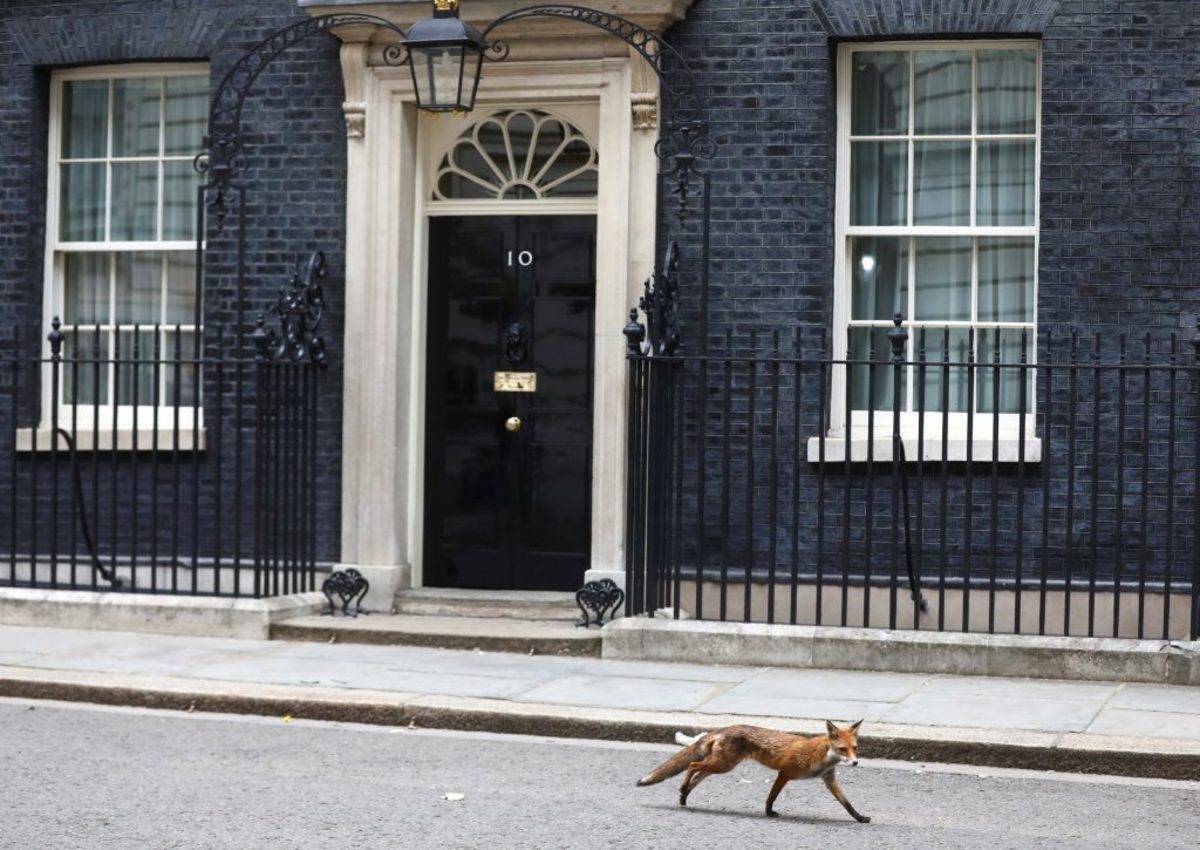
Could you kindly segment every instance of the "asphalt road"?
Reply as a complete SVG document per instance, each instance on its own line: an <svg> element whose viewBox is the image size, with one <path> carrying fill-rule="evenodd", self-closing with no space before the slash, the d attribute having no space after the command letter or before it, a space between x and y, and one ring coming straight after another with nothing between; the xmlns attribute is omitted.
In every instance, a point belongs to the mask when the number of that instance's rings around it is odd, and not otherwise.
<svg viewBox="0 0 1200 850"><path fill-rule="evenodd" d="M719 848L986 848L1189 848L1200 846L1200 783L1065 776L1000 770L872 763L838 771L842 786L855 807L874 820L868 825L854 823L818 781L792 783L775 805L782 817L771 821L761 814L772 775L756 765L745 765L729 775L709 779L694 792L688 810L676 807L676 781L639 789L634 782L674 748L371 727L0 700L0 848L79 850L307 848L634 848L712 850ZM864 749L869 755L869 729L864 726Z"/></svg>

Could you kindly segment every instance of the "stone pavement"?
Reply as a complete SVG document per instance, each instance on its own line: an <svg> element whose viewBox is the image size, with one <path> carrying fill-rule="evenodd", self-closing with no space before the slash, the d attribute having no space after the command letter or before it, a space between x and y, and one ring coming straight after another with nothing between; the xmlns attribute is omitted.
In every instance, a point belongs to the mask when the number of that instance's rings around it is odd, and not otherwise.
<svg viewBox="0 0 1200 850"><path fill-rule="evenodd" d="M826 718L844 721L864 718L864 746L874 746L875 756L1200 779L1200 688L1177 686L639 662L393 646L281 642L0 626L0 695L257 713L279 713L367 722L643 740L669 740L673 729L693 730L747 721L815 732Z"/></svg>

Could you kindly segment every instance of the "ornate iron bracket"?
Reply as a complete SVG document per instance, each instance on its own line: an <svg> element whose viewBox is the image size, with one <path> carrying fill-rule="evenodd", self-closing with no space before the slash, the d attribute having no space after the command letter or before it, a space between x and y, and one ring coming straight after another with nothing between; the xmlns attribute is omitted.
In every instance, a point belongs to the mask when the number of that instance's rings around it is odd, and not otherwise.
<svg viewBox="0 0 1200 850"><path fill-rule="evenodd" d="M617 610L624 601L625 595L618 585L609 578L586 583L576 593L576 602L584 618L575 626L587 628L594 624L601 627L604 623L606 611L610 622Z"/></svg>
<svg viewBox="0 0 1200 850"><path fill-rule="evenodd" d="M682 345L678 329L678 277L679 255L677 244L672 241L668 246L664 259L661 273L652 274L644 284L644 295L640 298L638 307L630 310L630 320L622 331L627 339L628 354L632 356L670 356L677 353ZM646 324L639 323L638 308L646 315Z"/></svg>
<svg viewBox="0 0 1200 850"><path fill-rule="evenodd" d="M369 590L369 581L357 570L352 568L344 571L334 571L322 583L322 592L328 601L329 607L321 614L332 616L335 612L334 595L341 599L343 616L354 616L371 613L360 605ZM349 605L353 601L355 610L351 613Z"/></svg>
<svg viewBox="0 0 1200 850"><path fill-rule="evenodd" d="M251 336L256 348L256 357L260 360L281 361L287 359L297 363L307 361L319 365L326 366L326 350L324 340L317 332L326 310L322 286L316 281L326 275L327 265L323 251L313 252L302 272L299 260L288 287L281 288L278 301L270 310L279 318L280 333L265 328L263 314L259 313L256 319L256 326Z"/></svg>

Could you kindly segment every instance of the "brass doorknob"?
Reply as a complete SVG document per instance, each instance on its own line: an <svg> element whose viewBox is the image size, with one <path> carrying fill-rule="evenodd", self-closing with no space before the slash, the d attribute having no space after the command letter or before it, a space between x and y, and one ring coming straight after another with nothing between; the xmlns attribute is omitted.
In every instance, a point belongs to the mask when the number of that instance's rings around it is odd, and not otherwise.
<svg viewBox="0 0 1200 850"><path fill-rule="evenodd" d="M505 428L510 432L516 432L520 430L522 426L522 422L520 418L514 416L507 419L505 423Z"/></svg>

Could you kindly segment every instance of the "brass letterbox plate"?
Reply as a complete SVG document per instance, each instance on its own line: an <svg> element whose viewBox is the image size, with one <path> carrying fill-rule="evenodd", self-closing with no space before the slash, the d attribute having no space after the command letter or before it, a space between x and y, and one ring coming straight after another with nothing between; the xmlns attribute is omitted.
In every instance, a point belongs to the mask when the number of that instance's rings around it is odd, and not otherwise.
<svg viewBox="0 0 1200 850"><path fill-rule="evenodd" d="M537 374L533 372L494 372L494 392L536 392L537 384Z"/></svg>

